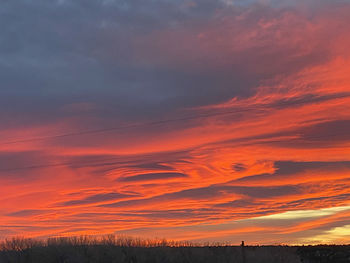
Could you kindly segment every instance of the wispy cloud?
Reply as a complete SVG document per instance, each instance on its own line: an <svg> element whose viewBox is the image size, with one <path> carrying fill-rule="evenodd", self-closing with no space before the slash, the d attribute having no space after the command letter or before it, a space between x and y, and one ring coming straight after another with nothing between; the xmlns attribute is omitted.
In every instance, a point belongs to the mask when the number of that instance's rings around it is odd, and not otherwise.
<svg viewBox="0 0 350 263"><path fill-rule="evenodd" d="M0 15L0 77L2 81L0 92L0 222L2 235L42 236L117 232L143 236L164 236L171 239L212 240L239 242L243 233L250 243L287 243L318 242L329 235L323 242L346 242L349 223L349 201L350 59L348 30L350 5L347 1L226 1L153 1L146 5L138 1L39 1L5 2Z"/></svg>

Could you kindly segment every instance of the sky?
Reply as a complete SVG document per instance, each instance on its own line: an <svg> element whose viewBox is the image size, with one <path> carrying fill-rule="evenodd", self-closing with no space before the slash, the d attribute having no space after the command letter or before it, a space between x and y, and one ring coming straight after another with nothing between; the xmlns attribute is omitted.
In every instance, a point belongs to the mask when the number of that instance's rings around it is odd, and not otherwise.
<svg viewBox="0 0 350 263"><path fill-rule="evenodd" d="M224 242L238 245L243 239L249 244L285 244L350 243L350 15L350 1L344 0L196 0L51 0L5 0L0 5L0 239L18 236L41 238L56 236L119 234L145 238L163 238L196 242Z"/></svg>

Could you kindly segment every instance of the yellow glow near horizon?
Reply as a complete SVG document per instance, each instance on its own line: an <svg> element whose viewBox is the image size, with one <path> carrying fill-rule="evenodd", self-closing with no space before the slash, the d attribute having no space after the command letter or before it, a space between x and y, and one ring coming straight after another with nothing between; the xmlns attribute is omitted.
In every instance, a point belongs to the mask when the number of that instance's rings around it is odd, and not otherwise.
<svg viewBox="0 0 350 263"><path fill-rule="evenodd" d="M264 216L252 218L254 220L262 220L260 219L269 220L284 220L299 219L303 219L319 217L332 215L342 211L350 210L350 206L340 206L338 207L326 208L315 210L300 210L284 212L284 213L275 214Z"/></svg>
<svg viewBox="0 0 350 263"><path fill-rule="evenodd" d="M320 235L316 235L312 237L305 239L303 241L312 244L343 244L347 242L350 235L350 225L343 225L345 226L335 227L333 228L325 231L321 234Z"/></svg>

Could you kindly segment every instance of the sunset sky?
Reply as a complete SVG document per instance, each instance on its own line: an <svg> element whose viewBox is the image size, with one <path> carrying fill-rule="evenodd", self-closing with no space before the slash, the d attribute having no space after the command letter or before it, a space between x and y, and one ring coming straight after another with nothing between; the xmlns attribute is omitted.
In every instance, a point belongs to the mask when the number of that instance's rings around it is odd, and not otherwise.
<svg viewBox="0 0 350 263"><path fill-rule="evenodd" d="M238 245L242 239L249 244L281 244L350 243L350 0L117 0L4 0L0 7L0 239L16 236L43 238L54 236L120 234L146 238L156 237L197 242L226 242Z"/></svg>

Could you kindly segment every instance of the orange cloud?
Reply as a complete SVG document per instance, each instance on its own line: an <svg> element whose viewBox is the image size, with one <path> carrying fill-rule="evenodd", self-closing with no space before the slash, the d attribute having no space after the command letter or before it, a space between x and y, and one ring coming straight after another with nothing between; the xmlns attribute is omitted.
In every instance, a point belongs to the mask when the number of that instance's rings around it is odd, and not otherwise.
<svg viewBox="0 0 350 263"><path fill-rule="evenodd" d="M231 70L243 65L241 71L256 76L258 84L243 96L236 96L221 102L204 106L190 106L180 111L187 116L203 116L198 118L185 118L157 124L148 123L125 129L68 136L54 136L81 129L82 124L71 119L61 120L46 126L35 125L21 129L3 130L0 145L0 223L3 237L18 235L40 237L53 235L102 234L114 232L144 235L164 235L170 239L213 240L236 241L248 233L250 242L269 243L277 234L280 242L298 243L303 236L310 238L308 230L324 231L338 225L343 227L350 217L348 211L310 220L292 219L286 226L282 219L277 226L268 221L254 222L249 219L299 210L314 210L348 205L350 170L350 63L347 45L350 41L347 32L349 5L328 13L321 11L312 18L298 11L248 10L235 18L218 12L210 23L202 24L178 31L159 31L136 39L159 55L138 50L137 57L141 62L151 60L156 64L177 68L183 68L202 74L205 70L234 74ZM93 111L91 104L73 104L64 110ZM256 12L263 13L256 19Z"/></svg>

